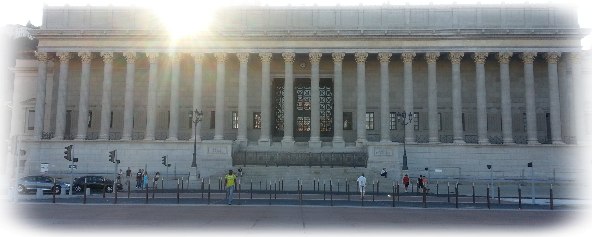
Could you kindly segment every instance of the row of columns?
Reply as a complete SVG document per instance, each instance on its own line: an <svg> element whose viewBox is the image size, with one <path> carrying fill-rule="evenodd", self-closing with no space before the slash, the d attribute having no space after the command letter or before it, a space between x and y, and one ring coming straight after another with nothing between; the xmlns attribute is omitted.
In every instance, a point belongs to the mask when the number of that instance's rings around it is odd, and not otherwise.
<svg viewBox="0 0 592 237"><path fill-rule="evenodd" d="M551 131L553 144L562 144L561 117L557 63L562 53L556 52L543 53L548 65L549 97ZM538 144L536 123L535 91L533 62L537 52L525 52L518 55L524 64L527 144ZM500 66L502 130L504 144L513 144L511 106L509 63L513 52L500 52L495 54ZM476 65L476 91L478 140L479 144L489 144L487 132L486 90L484 65L489 52L476 52L471 55ZM281 142L285 145L293 145L294 141L293 129L294 123L293 111L294 107L294 84L293 65L296 53L281 53L285 64L284 105L284 136ZM271 89L270 65L272 58L272 53L258 53L262 63L261 132L260 145L270 145L272 117L270 97ZM452 95L453 143L463 144L460 63L465 54L461 52L451 52L447 55L452 65ZM366 74L365 70L368 53L354 53L357 64L356 97L357 133L356 145L366 144ZM429 52L424 55L428 66L428 107L429 143L438 143L437 83L436 62L441 54L437 52ZM309 56L311 65L311 134L309 145L313 147L320 147L320 121L319 66L322 56L321 52L311 52ZM390 135L389 63L393 53L378 53L380 64L380 106L381 142L391 142ZM99 140L109 140L113 67L113 52L103 52L99 54L104 62L101 121ZM79 106L78 127L75 140L86 140L88 117L88 104L90 77L90 63L93 58L92 52L78 52L82 61ZM56 52L60 62L60 70L58 85L55 141L64 139L69 61L73 54L66 52ZM127 62L125 83L123 140L132 140L135 70L135 61L138 55L134 52L123 52ZM247 80L249 53L236 53L239 63L238 126L237 141L247 143ZM147 104L147 123L144 140L154 140L156 127L156 97L159 53L146 53L149 63L149 71ZM225 64L227 60L227 53L213 53L217 63L217 72L215 114L215 140L224 140L225 80ZM179 89L181 53L169 53L172 62L169 136L167 140L177 140L179 125ZM570 53L569 57L572 63L574 79L573 87L575 106L576 137L582 141L584 137L584 115L582 111L582 84L580 59L581 53ZM39 62L35 122L35 137L40 139L43 131L44 106L48 53L37 52ZM336 125L343 124L343 99L342 64L345 53L331 53L334 64L334 121ZM400 54L404 65L404 110L412 113L414 103L412 65L417 53L410 52ZM193 110L202 111L202 90L204 53L191 53L194 63L194 80ZM343 126L334 126L333 146L344 146ZM405 125L405 142L415 143L414 127ZM191 138L201 140L199 126Z"/></svg>

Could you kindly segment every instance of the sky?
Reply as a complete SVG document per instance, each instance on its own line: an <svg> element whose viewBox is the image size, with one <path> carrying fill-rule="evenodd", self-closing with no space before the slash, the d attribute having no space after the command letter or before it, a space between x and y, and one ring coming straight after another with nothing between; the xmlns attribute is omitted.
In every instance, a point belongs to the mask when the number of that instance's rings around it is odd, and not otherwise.
<svg viewBox="0 0 592 237"><path fill-rule="evenodd" d="M289 0L220 0L214 1L160 0L91 0L15 0L6 2L0 4L0 27L9 24L18 24L25 25L29 20L33 25L38 26L42 24L42 11L44 3L50 6L62 6L66 4L73 6L81 6L85 5L98 6L105 6L109 5L120 6L128 6L132 5L141 6L151 6L166 12L178 12L175 14L168 15L173 20L181 16L194 15L201 15L193 13L197 11L210 9L218 6L244 4L257 4L275 6L286 6L291 2L293 6L300 5L311 6L315 4L319 5L334 6L338 3L341 5L358 5L362 3L365 5L381 5L385 3L389 3L393 5L400 5L408 3L410 1L384 0L299 0L297 4ZM435 4L449 4L455 2L459 4L474 4L479 2L482 4L498 4L504 1L506 4L527 2L532 3L542 3L553 2L578 4L580 10L579 17L579 23L581 28L592 28L592 14L586 14L585 10L592 6L592 1L587 0L531 0L527 1L521 0L441 0L412 0L412 4L428 4L432 2ZM589 49L592 44L592 36L589 36L581 42L584 49ZM193 14L177 14L179 11Z"/></svg>

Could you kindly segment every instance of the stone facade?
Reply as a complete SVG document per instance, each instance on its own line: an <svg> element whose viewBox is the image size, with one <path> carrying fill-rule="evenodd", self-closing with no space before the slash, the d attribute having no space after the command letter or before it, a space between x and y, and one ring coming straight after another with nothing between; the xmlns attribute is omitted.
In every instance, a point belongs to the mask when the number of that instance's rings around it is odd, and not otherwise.
<svg viewBox="0 0 592 237"><path fill-rule="evenodd" d="M535 162L539 178L570 179L581 172L575 165L586 151L591 134L587 133L583 90L590 68L586 66L589 56L581 51L580 39L588 33L577 25L576 8L549 4L455 5L323 7L233 7L220 10L208 30L173 41L157 17L146 9L131 7L45 7L42 29L30 31L40 41L36 60L18 60L15 69L14 103L11 135L21 149L27 149L25 172L35 173L41 163L50 163L50 172L66 172L69 162L63 159L64 147L73 143L76 157L80 157L79 172L112 172L107 151L117 150L122 166L146 167L150 170L163 170L159 157L167 155L179 171L207 176L225 171L232 166L233 152L240 151L318 152L367 151L369 170L386 167L400 177L403 173L417 174L428 167L442 177L487 177L486 164L493 164L497 178L521 177L527 162ZM203 111L203 119L195 130L188 112ZM194 140L198 147L198 168L190 167ZM410 124L403 126L396 112L412 113ZM410 159L403 160L404 149ZM410 170L402 170L406 162Z"/></svg>

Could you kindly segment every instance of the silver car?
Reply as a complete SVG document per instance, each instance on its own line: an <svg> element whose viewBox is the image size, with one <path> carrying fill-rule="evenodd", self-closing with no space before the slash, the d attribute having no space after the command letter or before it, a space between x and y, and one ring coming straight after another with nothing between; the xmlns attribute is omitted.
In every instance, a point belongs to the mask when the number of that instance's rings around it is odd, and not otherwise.
<svg viewBox="0 0 592 237"><path fill-rule="evenodd" d="M70 185L62 182L56 181L55 184L55 189L51 188L54 186L54 179L47 176L40 175L36 176L27 176L20 178L17 184L17 192L25 194L23 193L35 192L39 187L44 193L48 192L51 193L52 189L56 194L60 194L63 188L66 192L70 192Z"/></svg>

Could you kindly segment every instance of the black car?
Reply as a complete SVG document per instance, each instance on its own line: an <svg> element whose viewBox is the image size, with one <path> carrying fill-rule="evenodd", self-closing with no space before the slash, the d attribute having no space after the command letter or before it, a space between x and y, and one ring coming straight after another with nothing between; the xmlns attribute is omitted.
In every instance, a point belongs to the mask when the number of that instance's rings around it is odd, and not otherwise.
<svg viewBox="0 0 592 237"><path fill-rule="evenodd" d="M113 192L113 181L105 178L106 177L100 176L83 176L74 179L72 189L75 192L82 192L84 189L85 180L86 178L86 182L87 188L90 188L92 190L98 190L102 191L104 187L105 188L105 192ZM117 190L121 190L123 189L123 185L121 183L117 183Z"/></svg>

